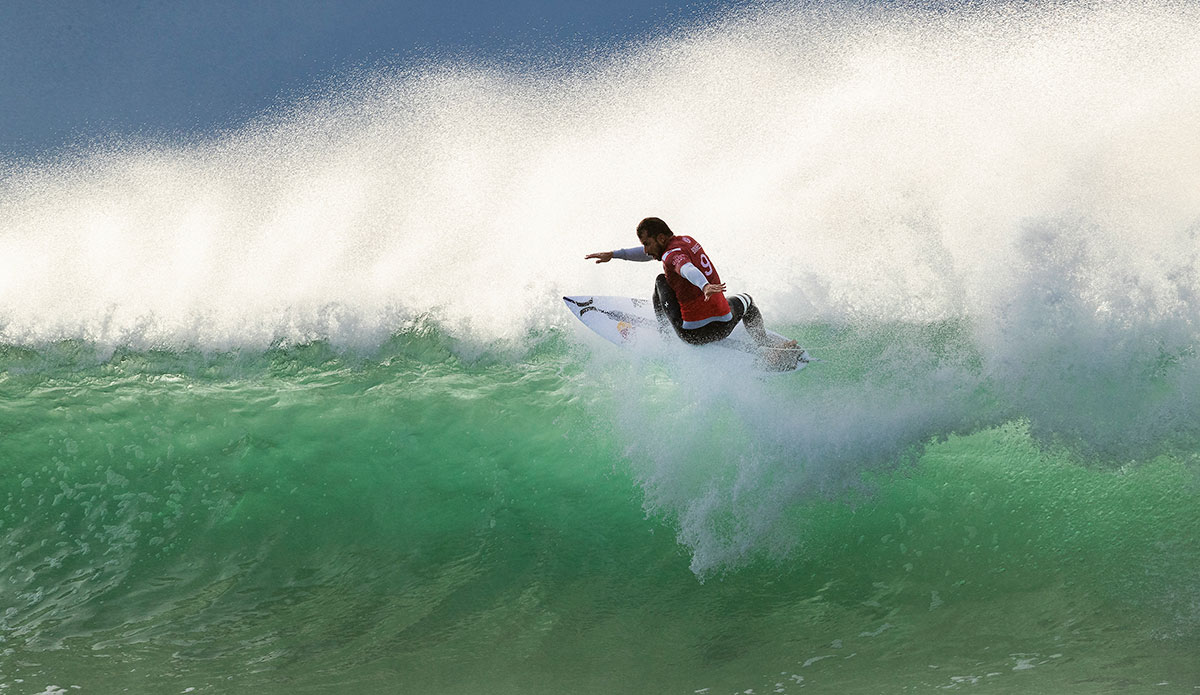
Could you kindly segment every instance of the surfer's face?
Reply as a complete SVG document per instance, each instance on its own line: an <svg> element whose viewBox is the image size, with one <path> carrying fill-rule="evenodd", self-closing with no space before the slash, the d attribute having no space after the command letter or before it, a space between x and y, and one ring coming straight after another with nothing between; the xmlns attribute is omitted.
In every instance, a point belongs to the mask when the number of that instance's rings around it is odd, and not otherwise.
<svg viewBox="0 0 1200 695"><path fill-rule="evenodd" d="M655 236L648 233L639 231L637 236L643 245L644 250L648 255L657 260L661 260L662 254L666 249L668 236Z"/></svg>

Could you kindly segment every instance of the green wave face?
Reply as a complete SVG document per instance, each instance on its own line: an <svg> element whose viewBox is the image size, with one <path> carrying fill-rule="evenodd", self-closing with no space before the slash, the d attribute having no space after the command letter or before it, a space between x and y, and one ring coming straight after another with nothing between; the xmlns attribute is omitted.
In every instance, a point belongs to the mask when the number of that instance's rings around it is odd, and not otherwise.
<svg viewBox="0 0 1200 695"><path fill-rule="evenodd" d="M850 693L984 686L996 692L1106 692L1157 686L1180 692L1200 683L1194 654L1200 643L1200 612L1194 592L1200 571L1200 485L1195 452L1177 451L1127 466L1094 460L1034 439L1025 420L961 424L962 433L926 438L927 416L883 444L869 419L856 434L800 434L787 423L817 420L828 396L862 391L864 414L894 390L857 370L824 363L783 379L740 375L728 389L712 380L697 399L691 364L580 350L552 332L524 352L471 350L433 329L399 335L368 356L316 345L249 354L122 352L96 360L82 343L6 351L0 391L4 476L0 483L4 657L0 680L14 693L78 685L83 691L326 692L365 687L394 692L798 692L802 687ZM974 384L975 421L998 415L985 384ZM786 414L770 422L749 407L755 397ZM791 332L817 339L830 328L796 326ZM857 365L883 358L885 350L863 351ZM867 442L875 456L844 456Z"/></svg>

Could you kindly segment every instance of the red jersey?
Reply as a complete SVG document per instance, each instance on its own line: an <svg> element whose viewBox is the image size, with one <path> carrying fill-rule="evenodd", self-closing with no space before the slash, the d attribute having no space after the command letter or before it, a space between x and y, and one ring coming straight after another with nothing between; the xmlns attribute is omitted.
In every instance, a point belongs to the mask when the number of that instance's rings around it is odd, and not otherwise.
<svg viewBox="0 0 1200 695"><path fill-rule="evenodd" d="M720 284L719 275L699 243L689 236L674 236L661 256L667 281L675 294L681 310L682 320L686 322L703 320L726 315L731 311L725 296L721 293L713 294L706 302L702 290L680 274L680 268L690 262L703 274L709 283Z"/></svg>

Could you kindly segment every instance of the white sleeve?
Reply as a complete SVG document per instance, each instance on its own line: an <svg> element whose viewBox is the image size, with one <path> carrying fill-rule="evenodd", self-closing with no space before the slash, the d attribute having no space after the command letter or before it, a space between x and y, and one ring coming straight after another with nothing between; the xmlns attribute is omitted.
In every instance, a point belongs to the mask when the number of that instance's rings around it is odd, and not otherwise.
<svg viewBox="0 0 1200 695"><path fill-rule="evenodd" d="M680 269L680 275L702 290L708 281L701 271L692 263L688 262L683 265Z"/></svg>
<svg viewBox="0 0 1200 695"><path fill-rule="evenodd" d="M624 260L641 262L654 260L646 252L642 246L622 249L612 251L613 257Z"/></svg>

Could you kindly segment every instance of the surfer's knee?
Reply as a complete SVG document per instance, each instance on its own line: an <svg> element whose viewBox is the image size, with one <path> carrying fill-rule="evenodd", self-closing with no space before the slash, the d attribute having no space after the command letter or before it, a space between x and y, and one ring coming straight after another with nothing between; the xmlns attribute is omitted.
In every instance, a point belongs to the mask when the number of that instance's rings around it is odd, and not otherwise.
<svg viewBox="0 0 1200 695"><path fill-rule="evenodd" d="M664 302L668 302L674 299L674 292L667 280L666 275L661 273L656 277L655 284L655 292Z"/></svg>
<svg viewBox="0 0 1200 695"><path fill-rule="evenodd" d="M741 313L743 318L748 318L753 320L761 315L751 296L744 293L738 293L729 298L739 303L742 309Z"/></svg>

